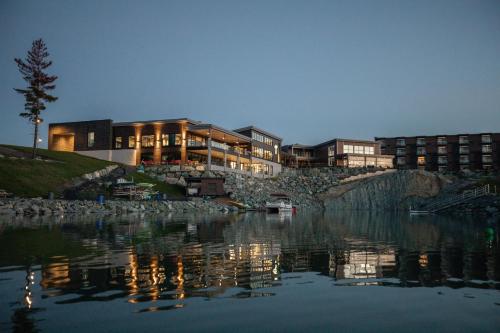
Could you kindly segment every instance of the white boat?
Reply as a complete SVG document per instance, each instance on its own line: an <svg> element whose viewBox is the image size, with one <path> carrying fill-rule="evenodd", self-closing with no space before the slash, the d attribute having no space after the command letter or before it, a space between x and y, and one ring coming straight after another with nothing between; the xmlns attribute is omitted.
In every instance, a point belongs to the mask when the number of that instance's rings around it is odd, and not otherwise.
<svg viewBox="0 0 500 333"><path fill-rule="evenodd" d="M270 195L272 196L274 200L270 202L266 202L265 208L267 213L275 213L292 212L293 210L293 206L290 199L287 195L281 194L273 194L275 195Z"/></svg>

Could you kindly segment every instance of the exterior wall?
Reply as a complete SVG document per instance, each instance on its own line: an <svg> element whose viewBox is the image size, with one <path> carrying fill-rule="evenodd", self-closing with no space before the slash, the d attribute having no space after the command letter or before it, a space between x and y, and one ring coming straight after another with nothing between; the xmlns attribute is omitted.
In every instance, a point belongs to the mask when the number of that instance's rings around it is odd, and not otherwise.
<svg viewBox="0 0 500 333"><path fill-rule="evenodd" d="M48 146L49 150L56 150L61 148L54 136L59 135L69 135L74 137L74 142L73 151L80 151L103 150L108 150L112 148L111 142L112 140L112 120L99 120L95 121L89 121L49 124ZM94 132L94 145L90 148L87 141L89 132Z"/></svg>
<svg viewBox="0 0 500 333"><path fill-rule="evenodd" d="M381 144L374 141L356 140L334 139L312 147L313 153L310 158L296 156L295 161L293 156L288 156L286 161L289 166L294 166L298 167L303 166L338 166L347 167L354 166L354 160L358 161L359 166L368 166L372 165L377 167L381 167L385 168L392 167L391 156L386 156L381 154ZM348 152L345 148L346 145L368 147L373 148L373 154L357 153ZM291 146L287 146L287 153L291 155ZM350 164L349 160L349 156L352 156Z"/></svg>
<svg viewBox="0 0 500 333"><path fill-rule="evenodd" d="M272 140L272 144L270 145L264 143L256 140L252 139L251 146L262 148L268 150L272 152L272 158L270 161L277 163L281 163L281 155L280 157L281 149L281 143L282 143L281 139L277 139L277 138L272 136L267 133L259 131L253 128L249 128L242 131L237 132L248 137L252 138L254 132L258 134L262 135ZM275 146L277 146L277 150L275 152Z"/></svg>
<svg viewBox="0 0 500 333"><path fill-rule="evenodd" d="M397 137L387 138L375 138L382 143L382 151L387 154L395 155L395 166L401 169L413 169L418 168L433 171L443 170L452 171L457 171L466 169L475 170L491 169L496 170L500 170L500 133L481 133L477 134L440 135L432 136ZM482 135L491 135L491 143L482 142ZM491 148L491 153L483 153L483 147L490 144ZM460 137L468 137L468 144L460 143ZM491 163L483 162L483 156L491 156ZM468 153L460 147L468 147ZM404 139L404 145L399 144L401 139ZM444 138L446 142L439 141L439 138ZM401 164L404 159L405 164Z"/></svg>
<svg viewBox="0 0 500 333"><path fill-rule="evenodd" d="M82 151L76 151L78 154L95 158L114 162L133 166L137 165L136 162L136 151L133 149L124 149L120 150L100 150L88 151L90 150Z"/></svg>

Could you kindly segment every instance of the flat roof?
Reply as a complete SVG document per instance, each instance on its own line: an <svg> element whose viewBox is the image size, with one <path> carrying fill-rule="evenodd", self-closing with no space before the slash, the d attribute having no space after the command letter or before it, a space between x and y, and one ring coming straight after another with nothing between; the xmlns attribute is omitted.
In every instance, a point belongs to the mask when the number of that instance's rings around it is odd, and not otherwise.
<svg viewBox="0 0 500 333"><path fill-rule="evenodd" d="M282 149L285 148L293 147L295 148L312 149L315 147L311 145L305 145L297 143L294 144L284 145L283 144Z"/></svg>
<svg viewBox="0 0 500 333"><path fill-rule="evenodd" d="M377 144L377 142L373 140L352 139L351 139L335 138L330 140L314 145L314 147L318 147L322 146L338 141L346 141L353 142L364 143Z"/></svg>
<svg viewBox="0 0 500 333"><path fill-rule="evenodd" d="M495 135L500 134L500 133L496 132L482 132L480 133L467 133L447 134L426 135L402 136L384 137L376 137L373 139L378 140L389 139L410 138L427 138L432 137L432 138L436 137L457 136L481 135Z"/></svg>
<svg viewBox="0 0 500 333"><path fill-rule="evenodd" d="M236 132L229 130L223 128L212 124L195 124L189 126L188 129L189 131L200 134L205 136L208 134L207 131L212 130L212 137L217 140L225 142L234 143L251 143L251 138Z"/></svg>
<svg viewBox="0 0 500 333"><path fill-rule="evenodd" d="M248 130L253 130L263 134L267 136L269 136L275 139L282 140L282 138L277 136L276 135L269 132L261 129L257 127L253 126L245 126L247 127L239 128L232 131L236 132L240 132Z"/></svg>
<svg viewBox="0 0 500 333"><path fill-rule="evenodd" d="M201 123L200 121L196 121L188 118L174 118L172 119L163 119L153 120L139 121L123 122L119 122L113 123L112 127L113 126L124 126L139 125L145 124L166 123L185 123L185 122L193 124L197 124Z"/></svg>

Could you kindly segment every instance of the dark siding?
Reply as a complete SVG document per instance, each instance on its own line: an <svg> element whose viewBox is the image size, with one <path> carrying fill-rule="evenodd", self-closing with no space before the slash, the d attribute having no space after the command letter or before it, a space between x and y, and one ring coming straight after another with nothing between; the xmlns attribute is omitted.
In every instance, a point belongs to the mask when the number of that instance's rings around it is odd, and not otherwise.
<svg viewBox="0 0 500 333"><path fill-rule="evenodd" d="M112 120L97 120L95 121L69 122L67 123L57 123L49 124L49 149L52 149L52 135L62 133L70 133L74 135L74 151L101 150L109 150L112 146ZM94 132L95 143L93 147L88 147L87 142L89 132Z"/></svg>

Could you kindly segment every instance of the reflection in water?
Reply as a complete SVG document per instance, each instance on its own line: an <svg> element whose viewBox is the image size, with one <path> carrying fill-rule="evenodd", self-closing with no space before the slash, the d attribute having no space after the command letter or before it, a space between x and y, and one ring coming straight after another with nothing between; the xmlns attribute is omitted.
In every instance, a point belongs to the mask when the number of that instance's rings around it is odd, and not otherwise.
<svg viewBox="0 0 500 333"><path fill-rule="evenodd" d="M295 276L281 274L313 271L333 278L336 286L388 285L404 287L429 286L500 288L500 257L497 230L486 232L486 223L430 217L420 217L413 220L396 215L350 214L337 215L301 215L283 221L270 219L263 215L253 214L210 217L188 216L139 217L91 221L80 219L59 219L5 221L0 236L0 275L14 272L30 258L40 267L34 271L28 266L24 283L24 309L31 309L37 299L53 299L55 305L124 299L133 304L169 300L170 304L163 306L152 305L134 312L148 312L181 309L185 298L194 297L212 298L223 294L228 288L237 287L247 289L232 296L238 298L274 296L271 292L260 292L255 289L278 286L284 281ZM32 288L39 269L41 280L38 285L40 294L33 297ZM12 306L13 320L23 307Z"/></svg>

